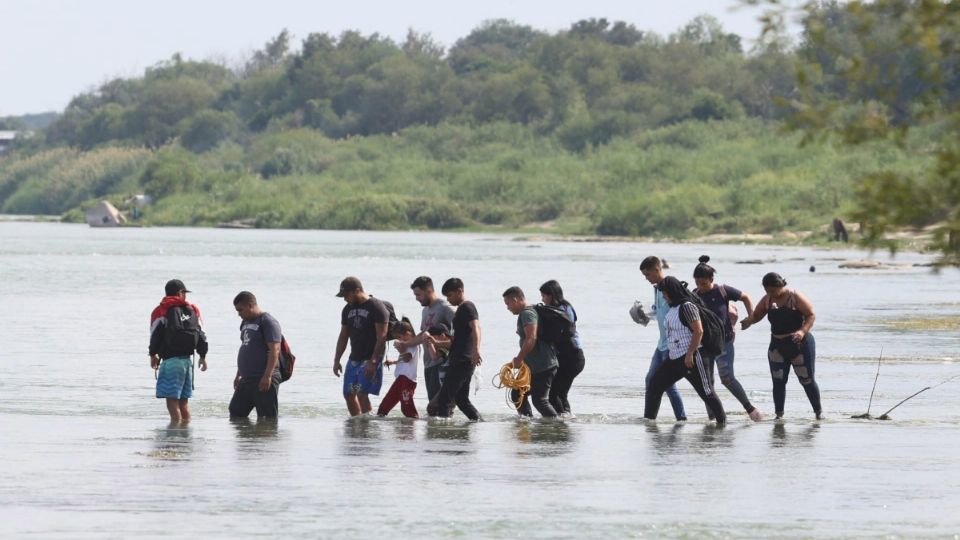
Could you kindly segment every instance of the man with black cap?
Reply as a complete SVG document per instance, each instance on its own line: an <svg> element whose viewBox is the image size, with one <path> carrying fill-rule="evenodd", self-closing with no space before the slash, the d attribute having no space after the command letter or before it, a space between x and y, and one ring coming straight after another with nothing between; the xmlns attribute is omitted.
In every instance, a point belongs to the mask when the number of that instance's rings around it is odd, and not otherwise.
<svg viewBox="0 0 960 540"><path fill-rule="evenodd" d="M186 301L186 294L190 292L180 279L172 279L165 284L165 295L151 314L149 353L151 366L156 372L156 398L165 398L172 423L186 422L190 420L188 401L192 396L193 384L193 369L192 356L195 352L200 355L199 364L201 371L207 370L206 355L209 347L202 329L202 321L199 308L195 305Z"/></svg>
<svg viewBox="0 0 960 540"><path fill-rule="evenodd" d="M346 303L341 315L341 328L337 343L333 367L334 374L339 377L343 373L343 394L351 416L368 413L373 409L368 398L370 394L379 395L382 382L382 362L384 354L389 320L389 311L383 302L366 293L359 279L351 276L342 280L337 296L343 298ZM345 372L340 362L349 340L351 350Z"/></svg>

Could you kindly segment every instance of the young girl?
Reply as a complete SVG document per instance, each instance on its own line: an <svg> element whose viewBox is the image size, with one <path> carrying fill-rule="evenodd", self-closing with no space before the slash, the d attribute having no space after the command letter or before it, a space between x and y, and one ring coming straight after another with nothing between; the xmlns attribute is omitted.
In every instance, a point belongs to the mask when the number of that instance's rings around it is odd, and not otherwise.
<svg viewBox="0 0 960 540"><path fill-rule="evenodd" d="M420 352L419 346L401 348L398 359L384 361L387 368L396 364L395 381L381 402L377 412L378 416L386 416L399 400L401 404L401 410L407 418L419 418L413 397L417 384L417 375ZM414 330L410 321L405 316L399 323L399 330L398 341L408 341L414 337Z"/></svg>

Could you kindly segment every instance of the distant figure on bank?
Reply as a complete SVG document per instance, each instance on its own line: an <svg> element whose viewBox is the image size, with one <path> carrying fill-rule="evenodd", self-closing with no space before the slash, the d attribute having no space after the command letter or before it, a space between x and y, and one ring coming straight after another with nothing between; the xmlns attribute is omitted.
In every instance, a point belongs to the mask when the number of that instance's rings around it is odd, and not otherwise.
<svg viewBox="0 0 960 540"><path fill-rule="evenodd" d="M207 369L206 355L208 351L208 344L202 328L202 321L199 308L195 305L186 301L186 294L190 292L179 279L172 279L165 284L165 295L151 314L149 353L151 366L157 373L156 398L166 399L166 405L172 423L186 422L190 420L188 401L192 395L194 375L192 357L195 351L199 356L199 365L202 372Z"/></svg>
<svg viewBox="0 0 960 540"><path fill-rule="evenodd" d="M554 380L558 367L556 352L550 344L538 339L538 329L539 317L535 308L526 302L524 292L517 286L512 286L505 291L502 296L507 309L517 317L517 333L520 339L520 349L513 361L513 368L520 368L525 362L531 371L531 388L529 394L525 395L518 411L521 416L533 417L530 402L531 396L534 406L543 417L557 417L558 413L551 404L550 399L551 386ZM516 402L519 397L519 391L513 390L512 399Z"/></svg>
<svg viewBox="0 0 960 540"><path fill-rule="evenodd" d="M429 416L451 417L455 406L470 420L481 420L479 413L470 400L470 382L476 368L481 362L480 352L481 334L477 309L473 302L466 300L463 281L458 278L450 278L444 284L441 291L451 306L457 307L452 323L453 337L449 342L443 335L430 335L429 339L434 347L449 347L448 366L440 390L427 406Z"/></svg>
<svg viewBox="0 0 960 540"><path fill-rule="evenodd" d="M671 308L663 296L659 288L665 277L661 260L655 256L648 256L641 262L640 269L646 280L653 286L654 296L652 307L658 324L659 334L659 339L651 360L645 379L646 392L649 392L651 381L654 374L665 361L669 360L669 355L665 324L666 316ZM679 421L687 420L683 402L675 384L671 384L665 391L670 401L675 417Z"/></svg>
<svg viewBox="0 0 960 540"><path fill-rule="evenodd" d="M446 358L436 355L436 348L429 345L425 334L432 328L436 328L442 325L447 331L451 328L454 316L454 311L447 301L439 297L435 291L432 279L427 276L420 276L415 279L410 287L418 303L423 307L420 328L421 334L413 337L408 340L401 338L395 339L394 346L397 350L406 349L412 346L424 345L423 351L424 378L428 400L434 399L439 391L441 383L441 371Z"/></svg>
<svg viewBox="0 0 960 540"><path fill-rule="evenodd" d="M343 371L343 394L348 410L352 416L369 413L372 409L369 398L369 394L378 395L382 384L382 361L384 356L389 319L389 311L383 302L365 292L359 279L355 277L347 277L341 283L337 296L343 298L346 304L341 313L341 328L337 342L333 367L334 374L339 377ZM348 340L351 350L344 373L340 360L346 349Z"/></svg>
<svg viewBox="0 0 960 540"><path fill-rule="evenodd" d="M714 284L715 269L708 264L710 257L705 255L699 258L699 264L695 267L693 275L696 286L696 292L710 310L717 314L724 326L724 351L714 359L722 383L737 399L753 421L761 421L762 413L752 405L742 386L734 374L734 364L735 354L734 343L737 312L735 307L731 306L731 302L741 301L744 305L748 318L753 312L753 305L749 295L727 284Z"/></svg>
<svg viewBox="0 0 960 540"><path fill-rule="evenodd" d="M414 402L414 395L417 385L417 372L421 349L417 344L401 348L397 360L388 360L384 362L387 367L395 366L395 380L380 404L377 412L378 416L386 416L399 401L401 405L401 411L407 418L420 418ZM398 341L408 341L414 338L414 328L408 319L404 317L399 323Z"/></svg>
<svg viewBox="0 0 960 540"><path fill-rule="evenodd" d="M585 366L585 359L578 331L573 335L572 340L560 343L555 347L558 364L558 369L550 390L550 402L558 414L565 415L573 415L568 398L568 394L574 380L583 370ZM570 319L576 323L578 318L576 311L571 303L565 299L562 288L556 280L549 280L540 286L541 299L544 304L559 307L565 311Z"/></svg>
<svg viewBox="0 0 960 540"><path fill-rule="evenodd" d="M258 419L276 418L278 414L278 391L281 380L279 359L282 336L280 323L269 313L262 311L254 294L248 291L240 291L233 300L234 307L241 320L240 329L241 345L238 351L237 362L237 370L233 384L234 393L229 405L229 412L232 419L247 417L255 407Z"/></svg>
<svg viewBox="0 0 960 540"><path fill-rule="evenodd" d="M845 243L847 243L849 239L847 230L843 221L839 218L834 218L832 225L835 237L835 241L841 241L841 240Z"/></svg>
<svg viewBox="0 0 960 540"><path fill-rule="evenodd" d="M686 378L691 384L704 402L719 427L727 423L722 404L713 388L707 365L699 349L704 333L699 311L688 295L692 294L678 279L668 275L658 286L670 308L665 318L669 358L656 370L646 390L644 417L650 419L656 419L663 395L667 388L682 378Z"/></svg>
<svg viewBox="0 0 960 540"><path fill-rule="evenodd" d="M776 418L781 419L784 413L786 385L791 365L805 392L817 418L822 419L822 410L819 387L814 378L815 370L815 338L810 332L816 318L810 301L799 292L786 288L787 281L777 273L771 272L764 276L762 282L766 295L760 300L753 313L742 321L741 328L745 330L767 316L771 326L771 340L768 352L768 358L772 379Z"/></svg>

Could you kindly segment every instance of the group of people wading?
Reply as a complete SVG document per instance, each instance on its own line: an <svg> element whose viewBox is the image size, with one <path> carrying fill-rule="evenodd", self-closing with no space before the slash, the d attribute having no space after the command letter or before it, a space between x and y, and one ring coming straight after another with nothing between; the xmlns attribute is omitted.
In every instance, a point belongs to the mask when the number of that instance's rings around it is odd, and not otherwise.
<svg viewBox="0 0 960 540"><path fill-rule="evenodd" d="M810 330L816 318L811 303L776 273L767 273L761 282L766 293L755 306L748 294L730 285L713 283L716 272L705 255L693 271L695 289L674 277L665 275L662 261L654 255L643 260L639 268L655 290L649 315L637 304L631 314L638 323L655 316L660 336L646 376L644 418L656 419L663 395L667 394L677 421L688 418L675 383L685 377L704 402L710 419L723 426L727 416L714 388L714 370L754 422L763 417L734 375L736 302L742 302L747 312L739 326L744 330L767 317L772 328L768 353L776 418L783 417L786 386L791 366L803 387L818 420L822 413L819 390L814 378L815 342ZM398 403L405 417L419 418L414 399L421 359L430 417L451 417L458 408L470 421L482 418L470 399L470 384L481 361L481 330L477 307L466 298L462 279L448 278L437 295L430 277L420 276L410 285L414 298L423 307L419 330L406 318L397 319L392 304L367 293L358 277L345 277L336 295L344 300L332 372L342 378L345 403L351 416L373 413L370 395L380 396L384 367L394 368L395 379L375 413L385 417ZM586 364L577 324L577 313L556 280L547 281L539 288L541 304L531 304L521 288L513 285L503 292L504 307L517 317L518 352L506 368L529 371L529 386L512 394L518 414L532 417L534 407L542 417L573 416L568 392ZM172 422L186 422L190 417L188 402L193 390L193 354L198 354L200 371L206 371L208 347L198 306L186 301L188 291L180 279L167 281L164 298L151 314L150 363L157 372L156 397L165 399ZM234 306L242 321L233 396L229 406L230 418L245 418L256 408L258 418L277 417L279 384L291 376L293 358L277 320L259 307L255 295L245 290L234 297ZM567 321L560 339L551 331L557 320ZM346 364L341 361L349 346Z"/></svg>

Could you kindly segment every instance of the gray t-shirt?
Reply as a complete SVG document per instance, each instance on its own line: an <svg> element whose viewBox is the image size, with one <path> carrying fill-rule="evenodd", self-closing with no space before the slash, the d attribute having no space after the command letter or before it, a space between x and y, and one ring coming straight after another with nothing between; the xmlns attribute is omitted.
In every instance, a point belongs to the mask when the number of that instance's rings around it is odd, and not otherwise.
<svg viewBox="0 0 960 540"><path fill-rule="evenodd" d="M279 322L269 314L265 312L251 322L243 321L240 326L241 336L241 345L239 349L237 358L238 372L242 378L258 378L263 376L267 365L267 342L281 342L282 331ZM279 374L279 361L275 373Z"/></svg>
<svg viewBox="0 0 960 540"><path fill-rule="evenodd" d="M525 360L532 373L538 373L558 366L558 362L556 357L556 353L550 344L537 339L536 345L533 350L526 356ZM539 318L535 308L532 306L528 306L522 310L517 319L517 333L520 337L520 345L522 348L525 338L525 326L533 324L538 324Z"/></svg>
<svg viewBox="0 0 960 540"><path fill-rule="evenodd" d="M427 331L432 327L440 324L444 324L448 330L452 330L452 324L455 312L451 306L443 299L439 299L429 306L423 308L420 330ZM427 368L435 366L442 362L442 358L432 356L429 347L423 347L423 351L424 367Z"/></svg>

